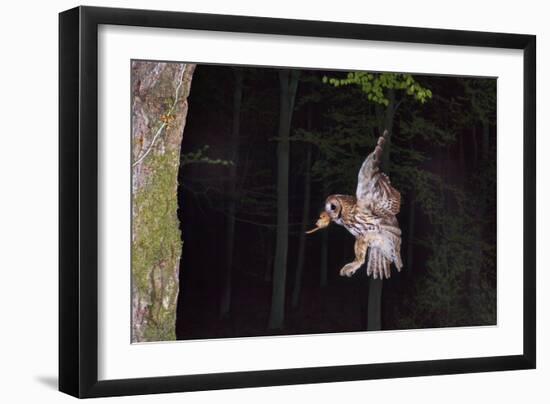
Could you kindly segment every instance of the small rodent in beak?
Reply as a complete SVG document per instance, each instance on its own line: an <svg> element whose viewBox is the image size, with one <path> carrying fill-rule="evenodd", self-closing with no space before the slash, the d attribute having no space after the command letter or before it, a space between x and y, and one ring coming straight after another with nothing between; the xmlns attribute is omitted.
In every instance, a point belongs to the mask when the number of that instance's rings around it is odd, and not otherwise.
<svg viewBox="0 0 550 404"><path fill-rule="evenodd" d="M316 223L316 228L312 229L313 230L306 231L306 234L311 234L323 228L327 227L330 223L331 220L330 217L327 213L323 211L320 215L320 216Z"/></svg>

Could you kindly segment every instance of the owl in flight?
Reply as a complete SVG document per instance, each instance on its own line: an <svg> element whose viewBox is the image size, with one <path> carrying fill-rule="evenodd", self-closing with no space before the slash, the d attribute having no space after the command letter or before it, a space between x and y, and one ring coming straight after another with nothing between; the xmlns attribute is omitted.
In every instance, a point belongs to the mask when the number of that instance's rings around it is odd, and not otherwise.
<svg viewBox="0 0 550 404"><path fill-rule="evenodd" d="M387 129L379 139L373 152L364 161L359 171L356 196L335 194L327 197L324 210L316 223L316 228L307 232L309 234L326 227L332 222L345 227L356 239L354 248L355 260L343 266L339 275L350 277L365 263L368 250L367 275L377 279L389 278L391 274L390 267L392 262L400 272L402 265L402 261L400 253L401 245L401 232L396 216L400 209L401 197L399 192L391 186L389 177L380 171L380 164L384 147L388 134Z"/></svg>

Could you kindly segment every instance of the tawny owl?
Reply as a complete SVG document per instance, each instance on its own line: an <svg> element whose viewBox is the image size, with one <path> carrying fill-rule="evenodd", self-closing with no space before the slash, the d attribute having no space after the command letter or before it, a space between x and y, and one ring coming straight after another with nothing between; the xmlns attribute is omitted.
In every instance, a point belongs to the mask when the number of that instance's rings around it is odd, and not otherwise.
<svg viewBox="0 0 550 404"><path fill-rule="evenodd" d="M390 266L392 262L400 272L402 264L400 252L401 246L401 232L396 216L400 209L401 195L391 184L388 176L379 170L384 144L389 133L385 130L383 136L379 137L377 144L373 152L364 161L359 171L356 195L331 195L326 199L325 208L316 224L316 228L307 232L309 234L328 226L332 221L346 228L356 239L354 250L356 255L354 261L345 265L340 271L340 275L350 277L364 264L368 252L367 275L382 279L391 275Z"/></svg>

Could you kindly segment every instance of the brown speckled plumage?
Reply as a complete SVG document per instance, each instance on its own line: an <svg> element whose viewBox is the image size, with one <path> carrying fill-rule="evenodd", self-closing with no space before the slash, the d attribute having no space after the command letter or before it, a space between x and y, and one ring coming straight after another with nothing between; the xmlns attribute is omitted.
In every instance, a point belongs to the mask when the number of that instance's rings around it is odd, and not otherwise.
<svg viewBox="0 0 550 404"><path fill-rule="evenodd" d="M387 131L380 137L374 151L366 158L359 171L356 195L330 195L326 200L325 209L317 223L317 228L307 233L312 232L327 226L331 221L346 228L356 239L354 250L356 255L354 261L345 265L340 271L340 276L352 276L364 263L367 258L368 250L367 274L377 278L389 278L391 274L390 266L393 262L399 272L403 266L400 253L401 245L401 232L396 216L399 212L401 201L400 193L392 187L389 177L380 171L379 167L384 144L388 135Z"/></svg>

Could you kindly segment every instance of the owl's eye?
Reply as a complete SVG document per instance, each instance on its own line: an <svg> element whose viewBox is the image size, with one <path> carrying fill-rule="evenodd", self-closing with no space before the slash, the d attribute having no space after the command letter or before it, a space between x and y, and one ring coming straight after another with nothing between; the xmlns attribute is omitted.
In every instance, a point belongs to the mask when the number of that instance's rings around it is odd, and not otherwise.
<svg viewBox="0 0 550 404"><path fill-rule="evenodd" d="M336 207L335 205L331 203L330 206L330 210L333 211L337 208Z"/></svg>

